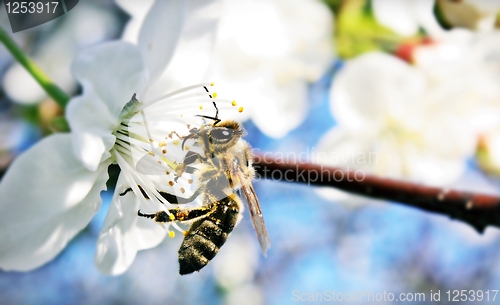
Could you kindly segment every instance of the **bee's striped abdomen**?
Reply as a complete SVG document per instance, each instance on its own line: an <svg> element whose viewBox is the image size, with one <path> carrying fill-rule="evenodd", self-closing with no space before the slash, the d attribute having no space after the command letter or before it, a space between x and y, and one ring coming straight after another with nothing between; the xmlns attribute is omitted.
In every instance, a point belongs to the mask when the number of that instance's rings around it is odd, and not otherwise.
<svg viewBox="0 0 500 305"><path fill-rule="evenodd" d="M209 261L216 255L220 248L225 242L236 224L239 216L239 205L232 197L234 196L229 196L215 203L217 208L208 216L193 223L187 235L184 239L178 252L179 256L180 274L182 275L191 273L199 270L208 264Z"/></svg>

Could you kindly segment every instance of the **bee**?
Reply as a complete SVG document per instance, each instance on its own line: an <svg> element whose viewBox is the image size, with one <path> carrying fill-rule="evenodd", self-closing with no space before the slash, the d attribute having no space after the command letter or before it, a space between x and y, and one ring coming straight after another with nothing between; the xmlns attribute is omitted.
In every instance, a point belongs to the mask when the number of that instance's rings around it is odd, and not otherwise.
<svg viewBox="0 0 500 305"><path fill-rule="evenodd" d="M167 209L169 213L163 210L150 214L138 211L138 216L152 219L158 223L178 222L183 223L191 223L190 229L185 233L185 237L178 251L179 267L179 273L183 275L198 271L208 264L215 256L223 245L238 222L244 207L241 197L245 197L251 217L262 250L265 255L270 247L270 242L260 206L252 182L255 175L252 165L253 158L251 153L249 144L243 140L244 130L240 123L230 120L221 121L218 116L219 112L216 103L212 101L216 111L215 117L201 115L197 116L213 121L201 125L200 128L192 128L187 136L183 137L182 146L183 150L187 140L191 139L199 143L202 148L202 153L189 150L184 157L182 162L175 169L176 179L181 178L183 174L195 172L200 186L189 198L184 198L159 190L159 194L171 204L184 204L192 202L201 196L203 204L199 207ZM143 196L147 196L143 191Z"/></svg>

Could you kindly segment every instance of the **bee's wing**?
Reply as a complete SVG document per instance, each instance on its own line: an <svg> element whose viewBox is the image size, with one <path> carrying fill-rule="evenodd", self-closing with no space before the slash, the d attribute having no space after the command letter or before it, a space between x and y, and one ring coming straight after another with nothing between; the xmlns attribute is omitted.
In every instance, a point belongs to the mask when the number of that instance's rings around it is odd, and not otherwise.
<svg viewBox="0 0 500 305"><path fill-rule="evenodd" d="M250 213L254 228L255 228L261 248L265 256L267 253L267 251L270 247L270 242L268 234L262 213L259 202L252 185L250 184L244 184L241 188L245 196Z"/></svg>

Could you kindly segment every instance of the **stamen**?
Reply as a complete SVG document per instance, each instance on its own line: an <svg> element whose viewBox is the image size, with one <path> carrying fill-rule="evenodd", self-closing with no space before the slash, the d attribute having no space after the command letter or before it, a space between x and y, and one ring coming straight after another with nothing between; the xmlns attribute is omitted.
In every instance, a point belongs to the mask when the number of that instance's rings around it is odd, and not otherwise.
<svg viewBox="0 0 500 305"><path fill-rule="evenodd" d="M186 92L190 91L194 89L199 89L200 87L204 87L207 85L213 86L212 85L214 84L212 83L208 84L199 84L186 87L175 91L168 94L164 95L152 100L147 102L147 106L150 106L156 103L169 98L180 94Z"/></svg>

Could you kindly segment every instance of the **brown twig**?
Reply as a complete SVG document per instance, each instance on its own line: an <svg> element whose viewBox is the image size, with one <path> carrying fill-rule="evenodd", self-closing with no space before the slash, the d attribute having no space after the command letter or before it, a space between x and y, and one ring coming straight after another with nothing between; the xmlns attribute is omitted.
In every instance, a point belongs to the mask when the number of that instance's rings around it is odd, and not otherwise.
<svg viewBox="0 0 500 305"><path fill-rule="evenodd" d="M355 194L373 198L394 201L426 211L447 215L453 218L466 222L481 232L489 225L500 227L500 197L491 195L468 192L435 187L431 187L413 183L379 177L365 174L361 171L353 171L329 166L306 163L289 163L266 155L256 154L254 166L258 176L262 178L282 181L303 183L315 186L327 186Z"/></svg>

